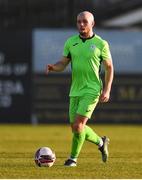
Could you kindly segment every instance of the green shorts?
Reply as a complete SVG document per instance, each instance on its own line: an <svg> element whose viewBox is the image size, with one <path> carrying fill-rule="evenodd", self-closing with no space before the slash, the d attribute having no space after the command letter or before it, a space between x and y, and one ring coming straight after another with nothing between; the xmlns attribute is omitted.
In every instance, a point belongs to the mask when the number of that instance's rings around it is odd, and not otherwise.
<svg viewBox="0 0 142 180"><path fill-rule="evenodd" d="M93 112L99 100L99 95L97 96L93 96L89 94L90 95L87 95L79 97L78 96L76 97L70 97L69 113L70 123L73 123L77 114L87 117L90 119Z"/></svg>

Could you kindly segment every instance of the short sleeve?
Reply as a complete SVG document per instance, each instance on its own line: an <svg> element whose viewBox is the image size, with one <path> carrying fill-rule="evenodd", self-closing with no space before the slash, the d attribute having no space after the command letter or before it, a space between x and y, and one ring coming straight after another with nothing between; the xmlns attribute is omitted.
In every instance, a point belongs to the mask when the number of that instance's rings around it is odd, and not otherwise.
<svg viewBox="0 0 142 180"><path fill-rule="evenodd" d="M68 41L66 41L64 45L63 54L63 56L68 57L70 53L69 48Z"/></svg>
<svg viewBox="0 0 142 180"><path fill-rule="evenodd" d="M105 40L104 45L102 51L102 58L103 60L107 60L112 59L110 49L108 44Z"/></svg>

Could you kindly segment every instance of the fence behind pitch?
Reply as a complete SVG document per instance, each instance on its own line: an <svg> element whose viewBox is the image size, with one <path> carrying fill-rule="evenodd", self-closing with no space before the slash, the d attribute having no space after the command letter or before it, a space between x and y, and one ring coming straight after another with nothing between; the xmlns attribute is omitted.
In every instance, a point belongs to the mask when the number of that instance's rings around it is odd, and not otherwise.
<svg viewBox="0 0 142 180"><path fill-rule="evenodd" d="M99 104L97 108L93 114L92 118L89 122L105 123L109 123L107 122L114 123L118 122L121 123L142 123L142 88L141 84L142 80L142 75L116 75L114 81L111 96L110 102L103 104ZM42 74L37 74L34 79L34 110L35 116L40 123L58 123L64 122L62 123L68 122L68 112L69 98L68 96L71 79L70 74L54 74L46 76Z"/></svg>

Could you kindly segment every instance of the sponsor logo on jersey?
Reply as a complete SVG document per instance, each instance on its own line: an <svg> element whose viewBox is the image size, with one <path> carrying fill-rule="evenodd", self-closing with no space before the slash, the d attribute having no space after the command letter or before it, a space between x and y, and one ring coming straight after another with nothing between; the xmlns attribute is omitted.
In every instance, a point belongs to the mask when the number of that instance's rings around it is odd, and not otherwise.
<svg viewBox="0 0 142 180"><path fill-rule="evenodd" d="M95 50L96 47L93 43L90 47L91 50Z"/></svg>

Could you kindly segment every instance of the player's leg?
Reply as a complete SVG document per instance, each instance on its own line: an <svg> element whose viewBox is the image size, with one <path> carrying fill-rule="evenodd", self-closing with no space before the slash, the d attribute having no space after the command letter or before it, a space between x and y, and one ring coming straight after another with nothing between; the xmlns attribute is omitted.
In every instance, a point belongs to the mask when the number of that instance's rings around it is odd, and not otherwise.
<svg viewBox="0 0 142 180"><path fill-rule="evenodd" d="M73 134L72 142L71 153L70 158L66 161L64 165L69 166L76 166L76 164L77 158L81 150L83 144L85 140L85 136L84 127L88 119L89 118L79 115L76 114L79 104L80 98L81 97L71 97L70 100L69 114L70 118L70 122Z"/></svg>
<svg viewBox="0 0 142 180"><path fill-rule="evenodd" d="M102 137L101 137L98 135L97 134L93 129L86 125L85 126L85 132L86 138L85 138L86 140L95 144L99 146L98 147L101 153L103 162L106 162L108 158L108 146L109 140L106 136ZM82 109L78 109L78 113L80 110L80 113L83 109L84 108L84 116L88 117L90 119L93 112L99 100L99 96L93 97L95 96L87 95L89 96L85 96L82 100L81 104L83 105L82 108ZM87 110L85 114L85 109L87 109Z"/></svg>
<svg viewBox="0 0 142 180"><path fill-rule="evenodd" d="M73 135L72 142L71 153L70 157L65 163L66 166L76 166L77 160L78 157L82 148L83 144L85 140L85 135L86 137L84 126L85 128L86 121L87 123L88 118L80 115L76 115L76 117L74 123L71 124Z"/></svg>
<svg viewBox="0 0 142 180"><path fill-rule="evenodd" d="M98 145L99 145L99 150L100 150L102 154L102 158L104 162L106 161L108 156L107 145L107 140L108 139L99 137L90 127L86 126L86 123L91 116L95 107L96 107L98 100L98 96L96 97L95 98L89 95L82 98L78 97L74 97L70 98L70 106L69 110L70 118L70 122L72 125L73 134L72 145L71 155L69 159L65 162L65 165L70 166L76 166L77 157L78 157L85 139L89 141Z"/></svg>
<svg viewBox="0 0 142 180"><path fill-rule="evenodd" d="M82 147L85 140L86 135L85 132L85 128L84 130L85 125L88 120L88 118L84 116L80 115L76 115L75 122L71 125L73 133L72 147L71 150L71 158L75 158L77 159L80 153Z"/></svg>
<svg viewBox="0 0 142 180"><path fill-rule="evenodd" d="M102 146L103 142L101 137L90 127L86 125L85 126L85 133L86 135L85 140L86 140L95 144L99 146Z"/></svg>
<svg viewBox="0 0 142 180"><path fill-rule="evenodd" d="M85 140L86 140L95 144L99 146L98 147L101 152L103 162L106 162L108 158L108 145L109 139L106 137L100 137L93 129L86 125L84 126ZM89 94L80 99L77 111L77 113L86 117L89 119L91 118L92 114L98 103L99 99L99 93L96 97Z"/></svg>
<svg viewBox="0 0 142 180"><path fill-rule="evenodd" d="M85 127L86 139L86 140L95 144L98 145L98 149L100 150L102 157L102 161L105 162L107 161L109 153L108 152L108 148L109 140L106 136L102 137L98 136L91 128L86 125Z"/></svg>
<svg viewBox="0 0 142 180"><path fill-rule="evenodd" d="M70 106L69 110L70 120L71 125L73 134L72 143L71 153L70 157L65 163L65 165L71 166L75 166L76 164L76 162L82 148L85 139L94 143L98 145L103 144L103 142L102 140L90 127L86 126L86 123L91 116L94 109L98 101L98 96L95 98L89 95L86 96L82 97L71 97L70 100Z"/></svg>

